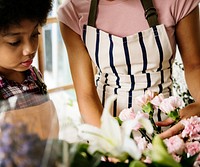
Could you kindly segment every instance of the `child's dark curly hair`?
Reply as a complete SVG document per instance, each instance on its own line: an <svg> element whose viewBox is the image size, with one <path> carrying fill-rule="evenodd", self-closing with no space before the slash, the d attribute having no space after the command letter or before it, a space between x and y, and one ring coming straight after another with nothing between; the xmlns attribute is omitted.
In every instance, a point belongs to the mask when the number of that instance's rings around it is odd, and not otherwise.
<svg viewBox="0 0 200 167"><path fill-rule="evenodd" d="M52 7L52 0L0 0L0 31L5 30L10 26L14 24L19 24L19 22L25 19L36 21L42 26L44 24L45 24L48 14L51 11Z"/></svg>

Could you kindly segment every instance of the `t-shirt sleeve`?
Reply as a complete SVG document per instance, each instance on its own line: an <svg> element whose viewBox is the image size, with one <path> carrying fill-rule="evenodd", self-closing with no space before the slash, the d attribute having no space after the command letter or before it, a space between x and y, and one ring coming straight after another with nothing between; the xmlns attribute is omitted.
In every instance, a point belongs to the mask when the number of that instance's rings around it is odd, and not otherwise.
<svg viewBox="0 0 200 167"><path fill-rule="evenodd" d="M78 16L75 9L74 5L71 0L65 0L62 5L60 5L57 11L57 14L58 20L66 25L74 31L79 34L80 34L81 31L78 23Z"/></svg>
<svg viewBox="0 0 200 167"><path fill-rule="evenodd" d="M173 12L175 17L175 22L177 23L191 12L196 8L194 7L197 7L200 1L200 0L174 0L175 4L174 2Z"/></svg>

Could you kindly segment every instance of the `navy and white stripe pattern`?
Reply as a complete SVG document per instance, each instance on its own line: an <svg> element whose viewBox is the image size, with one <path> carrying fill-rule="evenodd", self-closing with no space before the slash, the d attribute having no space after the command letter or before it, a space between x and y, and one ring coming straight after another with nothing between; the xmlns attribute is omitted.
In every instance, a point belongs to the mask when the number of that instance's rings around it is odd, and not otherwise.
<svg viewBox="0 0 200 167"><path fill-rule="evenodd" d="M159 93L163 93L167 96L169 96L171 92L171 68L173 60L172 52L171 47L164 25L159 25L133 35L122 38L105 32L96 28L89 26L84 27L83 35L83 39L93 62L95 63L98 69L98 72L96 76L96 84L98 92L103 105L108 97L113 94L117 94L118 96L117 100L113 106L114 110L113 112L114 116L118 115L121 110L125 108L133 107L137 109L137 107L134 102L134 98L144 92L145 90L150 89Z"/></svg>

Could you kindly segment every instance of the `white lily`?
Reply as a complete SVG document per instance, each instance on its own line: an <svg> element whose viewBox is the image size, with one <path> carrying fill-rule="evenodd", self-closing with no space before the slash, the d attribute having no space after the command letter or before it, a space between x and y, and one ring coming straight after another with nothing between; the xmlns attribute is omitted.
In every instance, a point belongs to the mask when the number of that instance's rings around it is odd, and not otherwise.
<svg viewBox="0 0 200 167"><path fill-rule="evenodd" d="M88 124L82 124L79 128L79 133L80 137L90 142L88 151L92 154L97 151L98 151L106 155L120 159L122 161L126 159L128 155L137 160L141 158L141 152L137 146L135 142L130 136L132 130L133 124L137 124L133 120L121 126L119 124L117 120L110 114L111 106L113 102L116 98L116 96L111 96L106 102L106 103L101 119L101 127L99 128L93 126Z"/></svg>

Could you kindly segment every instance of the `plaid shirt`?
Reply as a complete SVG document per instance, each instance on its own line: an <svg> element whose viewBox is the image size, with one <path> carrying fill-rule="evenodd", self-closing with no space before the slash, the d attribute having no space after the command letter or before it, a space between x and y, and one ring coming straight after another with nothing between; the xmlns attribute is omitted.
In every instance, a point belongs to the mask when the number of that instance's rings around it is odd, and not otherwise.
<svg viewBox="0 0 200 167"><path fill-rule="evenodd" d="M40 85L42 81L41 78L41 73L34 68L34 67L32 67L26 71L25 72L26 79L21 83L16 82L11 80L9 80L2 76L0 76L0 100L2 100L0 103L0 110L2 111L6 111L15 109L19 109L37 105L41 104L45 102L49 99L48 95L43 93L41 90L44 89ZM37 71L35 73L34 69ZM45 87L46 89L46 85L44 85Z"/></svg>

